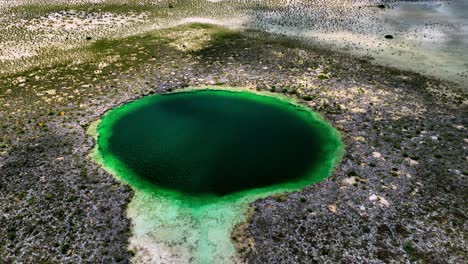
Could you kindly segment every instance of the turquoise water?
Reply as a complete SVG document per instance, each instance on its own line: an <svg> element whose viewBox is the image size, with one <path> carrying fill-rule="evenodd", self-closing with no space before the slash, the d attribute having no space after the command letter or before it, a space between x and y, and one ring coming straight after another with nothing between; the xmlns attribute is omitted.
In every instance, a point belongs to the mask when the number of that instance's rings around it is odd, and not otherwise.
<svg viewBox="0 0 468 264"><path fill-rule="evenodd" d="M321 118L304 107L278 98L246 92L206 89L150 96L124 105L106 113L98 127L98 147L94 158L119 179L128 184L135 190L135 196L127 211L134 224L134 244L155 248L152 258L167 261L206 263L232 263L235 251L230 239L230 233L235 224L245 220L244 214L250 202L272 194L295 190L326 178L342 155L343 147L339 133Z"/></svg>

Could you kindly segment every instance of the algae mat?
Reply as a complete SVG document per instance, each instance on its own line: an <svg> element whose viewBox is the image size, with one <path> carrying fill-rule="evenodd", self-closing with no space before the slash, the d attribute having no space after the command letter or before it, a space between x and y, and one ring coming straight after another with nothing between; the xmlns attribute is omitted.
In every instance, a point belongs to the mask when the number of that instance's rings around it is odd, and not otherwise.
<svg viewBox="0 0 468 264"><path fill-rule="evenodd" d="M136 251L135 261L162 261L182 263L227 263L235 261L235 250L229 236L234 226L245 219L245 212L249 203L259 198L276 193L291 191L322 180L328 176L342 155L343 147L339 133L318 115L286 98L281 98L239 90L205 88L149 96L109 111L102 119L97 128L97 147L93 157L121 181L130 185L135 191L135 196L128 208L128 214L133 223L132 249Z"/></svg>

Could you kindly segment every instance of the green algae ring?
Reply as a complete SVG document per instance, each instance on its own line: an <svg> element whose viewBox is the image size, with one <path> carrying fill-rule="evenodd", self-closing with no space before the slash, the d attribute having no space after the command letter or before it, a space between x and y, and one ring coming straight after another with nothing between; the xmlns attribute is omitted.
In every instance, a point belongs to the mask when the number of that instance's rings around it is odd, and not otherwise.
<svg viewBox="0 0 468 264"><path fill-rule="evenodd" d="M119 179L131 185L137 193L129 208L138 224L134 226L136 237L152 237L154 244L171 253L166 255L177 258L177 262L192 260L201 263L229 262L233 255L233 247L229 240L229 232L236 223L241 221L246 205L255 199L275 193L293 190L324 179L329 175L342 153L343 147L338 132L321 118L304 107L278 98L242 91L199 89L151 96L126 104L106 113L98 127L98 160ZM179 239L176 247L170 247Z"/></svg>

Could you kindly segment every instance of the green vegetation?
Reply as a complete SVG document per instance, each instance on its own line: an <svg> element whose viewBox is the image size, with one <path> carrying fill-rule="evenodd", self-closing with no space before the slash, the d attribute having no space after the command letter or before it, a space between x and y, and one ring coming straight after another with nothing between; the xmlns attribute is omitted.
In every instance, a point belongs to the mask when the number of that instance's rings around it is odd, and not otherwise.
<svg viewBox="0 0 468 264"><path fill-rule="evenodd" d="M319 80L326 80L330 78L326 75L324 74L318 74L317 77Z"/></svg>
<svg viewBox="0 0 468 264"><path fill-rule="evenodd" d="M406 253L411 261L415 261L415 260L419 259L419 253L417 249L413 244L411 241L408 241L404 243L403 248Z"/></svg>

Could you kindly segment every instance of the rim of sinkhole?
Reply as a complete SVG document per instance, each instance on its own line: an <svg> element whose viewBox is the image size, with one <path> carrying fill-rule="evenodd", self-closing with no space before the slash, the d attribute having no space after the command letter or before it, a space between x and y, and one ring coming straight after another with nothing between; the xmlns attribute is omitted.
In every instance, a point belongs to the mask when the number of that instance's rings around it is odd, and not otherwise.
<svg viewBox="0 0 468 264"><path fill-rule="evenodd" d="M152 261L168 263L237 263L237 252L231 239L231 232L237 224L246 220L245 214L250 203L257 199L276 194L297 190L327 178L341 159L344 153L344 146L342 142L340 133L319 115L294 100L283 95L261 92L238 88L202 87L204 88L187 88L166 94L151 95L135 101L124 104L105 113L101 120L93 123L87 132L94 137L97 143L91 155L92 159L113 175L119 181L130 185L134 191L134 195L127 207L127 215L132 221L132 234L129 240L129 249L135 251L134 262L143 262ZM142 105L151 104L153 98L176 94L183 94L196 93L205 91L222 92L231 95L245 96L271 102L299 113L309 121L319 125L325 129L330 149L320 165L299 178L292 181L275 184L258 188L249 189L224 195L198 195L188 194L157 186L138 176L116 157L112 155L102 155L102 145L109 137L109 133L102 133L115 117Z"/></svg>
<svg viewBox="0 0 468 264"><path fill-rule="evenodd" d="M175 199L192 207L211 203L216 200L236 200L251 194L261 194L268 195L296 190L306 186L326 179L332 172L337 163L341 160L344 152L344 146L342 142L340 133L319 114L314 112L307 107L298 103L292 98L282 95L239 88L213 87L192 87L176 90L171 92L151 95L123 104L106 112L100 120L89 129L96 140L96 146L92 154L92 158L120 181L128 184L133 188ZM264 186L259 186L224 194L204 193L197 194L178 191L167 187L159 186L141 176L130 168L114 154L110 152L108 144L113 126L123 117L139 108L153 104L154 98L170 95L185 95L202 92L218 92L228 94L246 95L238 98L252 100L260 99L258 103L272 103L284 107L286 111L297 111L299 117L302 121L312 123L319 126L326 133L325 138L329 141L322 144L328 144L324 152L326 157L320 158L321 163L305 173L293 179L274 183ZM106 153L103 153L102 149L106 149ZM282 150L278 150L279 155Z"/></svg>

